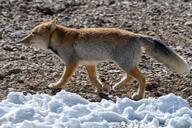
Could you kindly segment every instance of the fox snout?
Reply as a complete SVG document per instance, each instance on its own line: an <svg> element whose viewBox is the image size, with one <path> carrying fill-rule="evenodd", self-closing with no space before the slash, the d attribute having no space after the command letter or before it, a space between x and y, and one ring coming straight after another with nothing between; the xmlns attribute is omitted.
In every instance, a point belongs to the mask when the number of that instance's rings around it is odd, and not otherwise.
<svg viewBox="0 0 192 128"><path fill-rule="evenodd" d="M28 35L16 43L27 45L25 46L29 46L31 43L32 34L30 34Z"/></svg>

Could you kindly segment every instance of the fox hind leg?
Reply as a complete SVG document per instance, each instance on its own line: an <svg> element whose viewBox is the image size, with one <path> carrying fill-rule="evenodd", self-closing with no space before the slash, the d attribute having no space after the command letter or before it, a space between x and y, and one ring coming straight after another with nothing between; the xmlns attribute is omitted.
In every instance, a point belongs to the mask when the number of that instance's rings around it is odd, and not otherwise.
<svg viewBox="0 0 192 128"><path fill-rule="evenodd" d="M131 75L138 80L139 84L139 86L137 92L132 95L132 98L136 100L142 99L144 95L146 83L145 77L144 77L137 67L136 67L130 71L130 75Z"/></svg>
<svg viewBox="0 0 192 128"><path fill-rule="evenodd" d="M123 87L133 79L133 77L131 75L127 74L125 74L123 78L120 80L122 81L120 81L113 86L113 90L115 91L121 89Z"/></svg>
<svg viewBox="0 0 192 128"><path fill-rule="evenodd" d="M145 89L145 85L146 81L145 83L145 78L141 73L138 68L134 68L128 75L127 73L127 77L125 77L119 82L114 86L113 85L113 90L117 90L123 87L124 86L134 78L136 78L139 82L139 87L136 93L135 92L132 96L133 99L138 100L142 98L143 98Z"/></svg>
<svg viewBox="0 0 192 128"><path fill-rule="evenodd" d="M122 69L128 74L132 76L129 78L128 76L126 79L122 80L119 86L124 84L128 82L126 81L130 81L131 77L133 77L137 79L139 83L139 87L138 88L137 93L136 93L131 97L136 100L143 98L145 89L145 77L144 77L136 66L139 62L141 58L141 47L139 42L136 41L138 40L132 39L128 41L130 42L124 45L120 45L120 46L115 48L112 55L113 59L120 67Z"/></svg>
<svg viewBox="0 0 192 128"><path fill-rule="evenodd" d="M131 80L132 78L136 78L138 80L139 84L139 86L137 92L132 95L132 99L137 100L142 99L144 95L145 89L145 85L146 83L145 78L136 66L130 65L123 63L117 63L125 72L131 76L131 77L124 78L121 82L120 80L120 83L115 85L114 88L118 88L121 87Z"/></svg>

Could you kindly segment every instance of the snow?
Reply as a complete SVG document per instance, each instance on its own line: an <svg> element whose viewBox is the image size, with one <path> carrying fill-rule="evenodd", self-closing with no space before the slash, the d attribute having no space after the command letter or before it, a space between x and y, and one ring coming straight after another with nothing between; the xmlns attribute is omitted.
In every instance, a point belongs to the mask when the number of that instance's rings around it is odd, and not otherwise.
<svg viewBox="0 0 192 128"><path fill-rule="evenodd" d="M147 127L150 128L192 128L192 110L186 100L178 96L171 94L164 96L160 97L157 99L152 98L144 99L137 101L132 100L128 98L117 98L116 102L104 99L100 102L90 102L87 100L76 94L64 91L62 91L53 96L45 94L37 94L33 95L29 94L26 96L19 92L12 92L8 94L7 99L0 102L0 124L1 128L66 128L109 128L115 126L125 126L133 128L137 126L137 128Z"/></svg>

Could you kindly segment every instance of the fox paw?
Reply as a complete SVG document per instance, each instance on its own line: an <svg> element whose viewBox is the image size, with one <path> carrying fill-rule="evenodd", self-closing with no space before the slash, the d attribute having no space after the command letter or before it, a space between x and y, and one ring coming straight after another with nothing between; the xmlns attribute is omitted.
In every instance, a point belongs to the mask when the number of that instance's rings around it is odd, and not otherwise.
<svg viewBox="0 0 192 128"><path fill-rule="evenodd" d="M104 86L103 89L104 91L109 92L111 91L111 87L109 86Z"/></svg>
<svg viewBox="0 0 192 128"><path fill-rule="evenodd" d="M122 89L124 85L122 84L117 84L112 87L112 91L117 92L117 91Z"/></svg>
<svg viewBox="0 0 192 128"><path fill-rule="evenodd" d="M143 98L144 97L138 94L139 93L134 93L131 98L135 100L139 100Z"/></svg>
<svg viewBox="0 0 192 128"><path fill-rule="evenodd" d="M97 88L95 89L95 93L99 94L102 93L106 92L110 92L111 89L108 87L104 87L100 88Z"/></svg>
<svg viewBox="0 0 192 128"><path fill-rule="evenodd" d="M119 90L118 86L113 86L112 89L112 91L117 92Z"/></svg>
<svg viewBox="0 0 192 128"><path fill-rule="evenodd" d="M95 90L95 94L96 92L98 94L103 92L103 88L96 88Z"/></svg>
<svg viewBox="0 0 192 128"><path fill-rule="evenodd" d="M59 85L55 83L52 83L48 85L49 88L54 89L61 89L61 85L60 87Z"/></svg>

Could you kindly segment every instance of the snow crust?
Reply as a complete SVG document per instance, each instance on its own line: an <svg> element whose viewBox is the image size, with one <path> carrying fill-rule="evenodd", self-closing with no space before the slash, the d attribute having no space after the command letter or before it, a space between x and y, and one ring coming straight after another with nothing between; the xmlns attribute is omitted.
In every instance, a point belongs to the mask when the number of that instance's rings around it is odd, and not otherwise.
<svg viewBox="0 0 192 128"><path fill-rule="evenodd" d="M7 99L0 102L0 128L67 128L111 128L115 126L122 126L126 125L132 128L139 126L139 128L145 127L152 128L192 128L192 110L186 100L178 96L171 94L154 99L154 98L143 99L139 101L134 101L128 98L117 98L116 102L111 101L103 99L101 102L90 102L87 100L76 94L64 91L62 91L53 96L45 94L37 94L33 95L29 94L26 96L19 92L13 92L9 93Z"/></svg>

